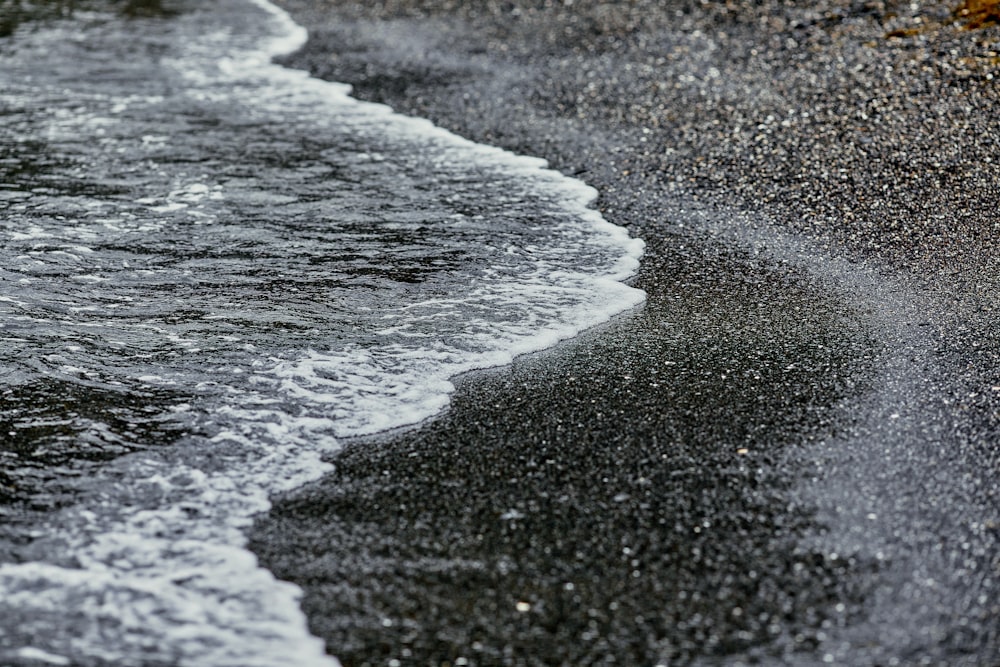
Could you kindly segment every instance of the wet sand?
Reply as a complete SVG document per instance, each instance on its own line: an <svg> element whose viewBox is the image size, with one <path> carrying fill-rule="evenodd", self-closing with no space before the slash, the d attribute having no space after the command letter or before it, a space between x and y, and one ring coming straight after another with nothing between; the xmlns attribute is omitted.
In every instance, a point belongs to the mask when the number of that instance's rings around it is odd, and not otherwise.
<svg viewBox="0 0 1000 667"><path fill-rule="evenodd" d="M282 0L313 37L287 64L354 85L357 96L428 118L469 138L541 157L598 188L603 215L648 242L637 285L648 292L648 304L553 350L461 378L449 412L421 428L350 444L327 479L280 500L251 533L251 546L273 572L302 586L311 628L345 664L795 664L989 664L1000 662L998 455L1000 440L1000 277L995 240L1000 231L999 31L986 14L953 20L955 5L817 3L804 8L682 3L461 3L400 0L363 5L317 0Z"/></svg>

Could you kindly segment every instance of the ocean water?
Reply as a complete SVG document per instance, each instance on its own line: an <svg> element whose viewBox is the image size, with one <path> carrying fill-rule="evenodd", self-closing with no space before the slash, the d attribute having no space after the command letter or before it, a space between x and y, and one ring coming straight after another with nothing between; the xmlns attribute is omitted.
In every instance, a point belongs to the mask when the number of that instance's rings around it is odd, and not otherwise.
<svg viewBox="0 0 1000 667"><path fill-rule="evenodd" d="M644 294L622 283L635 271L642 244L586 206L596 192L529 159L466 141L432 126L350 98L348 89L270 64L272 56L298 48L306 32L263 0L190 1L177 16L137 18L89 5L63 17L23 23L0 41L0 665L144 666L149 665L313 666L337 664L308 632L294 585L278 581L245 550L243 531L274 495L322 476L342 439L420 422L445 409L456 373L509 362L516 354L542 349L642 302Z"/></svg>

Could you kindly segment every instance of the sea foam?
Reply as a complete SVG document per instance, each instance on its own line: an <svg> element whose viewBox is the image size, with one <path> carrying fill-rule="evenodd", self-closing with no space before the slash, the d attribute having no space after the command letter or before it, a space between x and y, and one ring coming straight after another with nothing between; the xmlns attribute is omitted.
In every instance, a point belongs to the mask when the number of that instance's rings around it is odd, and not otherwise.
<svg viewBox="0 0 1000 667"><path fill-rule="evenodd" d="M38 276L71 273L87 286L51 293L0 297L19 313L23 345L50 335L53 316L63 323L58 336L75 336L87 344L66 347L50 362L62 381L116 389L137 382L142 391L167 390L190 394L163 416L184 428L178 442L117 458L76 483L77 504L39 519L27 562L0 564L0 659L6 664L184 665L250 667L335 665L320 641L309 634L296 586L276 580L245 548L244 531L274 496L322 477L342 439L417 423L446 408L456 374L510 362L515 356L543 349L643 302L643 293L622 283L636 271L643 244L590 209L595 190L547 168L545 162L467 141L431 124L349 98L349 88L271 64L272 57L301 47L307 32L265 0L224 0L172 21L168 53L155 63L173 78L167 90L116 90L104 62L93 66L104 96L79 83L41 80L42 95L66 107L45 117L47 140L59 145L90 138L102 147L95 168L122 182L142 172L131 197L90 193L45 202L75 211L29 227L16 218L0 229L19 259L7 265L36 285ZM310 200L280 176L239 175L239 163L212 143L227 128L203 122L204 136L156 126L155 117L201 119L207 109L236 109L222 119L237 126L235 145L287 128L260 151L277 153L335 130L356 146L349 151L322 146L309 165L351 166L354 173L378 175L403 203L382 214L364 211L365 195L334 200L335 192ZM43 31L23 38L38 51L75 58L72 48L103 33L66 40ZM339 252L355 258L344 284L325 287L324 262ZM139 24L109 35L123 42L162 27ZM262 281L254 271L282 281L286 293L253 292ZM354 219L349 235L330 242L325 233ZM229 257L225 243L248 250L249 258ZM389 258L406 274L384 277ZM302 188L327 187L306 173ZM142 248L122 250L126 236ZM399 234L401 245L378 240ZM117 153L142 157L116 162ZM309 284L296 271L312 271Z"/></svg>

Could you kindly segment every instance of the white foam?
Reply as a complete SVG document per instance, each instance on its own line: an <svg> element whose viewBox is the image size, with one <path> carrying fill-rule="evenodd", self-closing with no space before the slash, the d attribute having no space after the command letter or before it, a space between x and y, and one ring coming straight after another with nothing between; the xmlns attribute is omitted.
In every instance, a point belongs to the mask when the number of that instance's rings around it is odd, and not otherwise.
<svg viewBox="0 0 1000 667"><path fill-rule="evenodd" d="M31 647L23 647L17 651L17 656L26 660L55 665L70 665L71 663L69 659L62 656L52 654L42 650Z"/></svg>
<svg viewBox="0 0 1000 667"><path fill-rule="evenodd" d="M310 108L324 122L317 110L337 109L337 120L363 133L407 146L424 161L418 168L445 173L458 183L481 165L491 174L511 181L562 214L540 241L507 242L460 293L419 295L385 307L373 344L301 350L220 372L192 387L183 371L164 366L139 378L152 386L176 386L214 396L209 412L199 417L187 406L176 414L200 421L199 432L210 433L154 454L132 455L106 465L84 484L81 504L51 517L38 531L50 536L49 555L36 562L0 565L0 617L16 620L16 628L1 629L0 659L31 659L54 664L94 663L128 665L146 661L197 667L328 667L337 663L308 632L295 586L275 580L245 549L244 531L277 493L294 489L330 471L322 457L337 449L340 439L420 422L445 408L454 389L450 378L469 370L509 363L515 356L549 347L642 302L644 293L621 283L635 272L643 245L589 207L597 191L547 168L545 161L466 141L423 120L397 115L387 107L350 100L347 86L328 83L270 64L271 57L301 47L307 32L266 0L248 0L273 18L267 38L255 48L231 46L239 38L222 29L189 46L193 54L172 60L190 86L190 99L207 100L224 94L219 81L239 80L247 100L263 114ZM128 221L135 230L162 228L171 213L233 194L199 175L135 199L157 217ZM164 328L161 338L192 354L206 345L194 328L183 337ZM170 143L172 139L150 134L139 139L151 148ZM69 116L54 126L68 137L76 131ZM163 98L138 96L127 104L159 103ZM46 238L41 228L22 233L22 238ZM122 113L129 107L118 101L111 107ZM79 276L97 282L97 273Z"/></svg>

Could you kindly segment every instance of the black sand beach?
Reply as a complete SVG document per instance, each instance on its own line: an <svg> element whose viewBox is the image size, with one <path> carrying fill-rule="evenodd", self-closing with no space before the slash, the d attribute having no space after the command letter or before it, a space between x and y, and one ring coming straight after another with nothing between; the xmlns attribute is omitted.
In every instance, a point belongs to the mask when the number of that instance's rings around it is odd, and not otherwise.
<svg viewBox="0 0 1000 667"><path fill-rule="evenodd" d="M251 534L251 547L275 574L303 586L311 628L346 665L717 664L1000 665L1000 511L997 479L1000 472L1000 270L996 240L1000 232L1000 7L989 1L965 5L827 1L811 3L504 2L281 0L312 37L286 64L355 86L355 95L425 118L471 139L542 157L600 190L599 210L648 244L636 285L649 293L647 305L547 352L461 379L449 412L421 428L353 444L337 457L331 476L278 502Z"/></svg>

